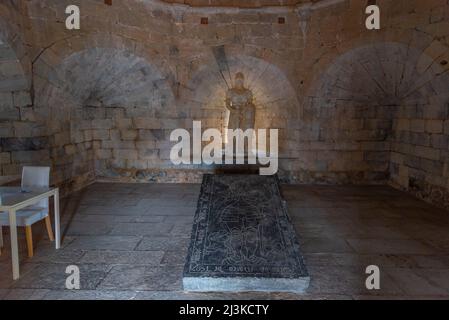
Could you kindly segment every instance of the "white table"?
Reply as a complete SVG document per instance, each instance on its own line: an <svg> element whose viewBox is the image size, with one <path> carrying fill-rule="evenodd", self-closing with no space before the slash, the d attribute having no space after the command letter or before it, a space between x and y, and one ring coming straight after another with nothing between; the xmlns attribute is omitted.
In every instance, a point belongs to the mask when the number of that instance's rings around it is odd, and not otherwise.
<svg viewBox="0 0 449 320"><path fill-rule="evenodd" d="M39 188L27 189L26 191L22 191L21 187L0 187L0 211L9 213L11 248L13 278L14 280L18 279L20 275L19 268L19 258L17 232L16 215L16 211L37 203L42 200L54 196L54 213L55 235L55 241L56 249L60 249L60 223L59 200L59 188ZM2 237L1 232L0 237Z"/></svg>

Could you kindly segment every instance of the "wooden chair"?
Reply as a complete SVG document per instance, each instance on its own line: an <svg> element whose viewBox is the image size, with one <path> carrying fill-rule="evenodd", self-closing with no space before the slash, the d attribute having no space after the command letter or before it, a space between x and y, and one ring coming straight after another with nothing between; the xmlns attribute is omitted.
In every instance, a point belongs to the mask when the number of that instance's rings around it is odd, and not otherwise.
<svg viewBox="0 0 449 320"><path fill-rule="evenodd" d="M17 211L17 227L25 227L28 255L31 258L34 254L32 234L32 225L38 221L45 220L45 223L49 239L54 242L54 237L49 212L49 200L45 199L34 205ZM22 173L22 180L21 184L22 190L26 191L27 188L38 187L49 187L50 173L50 167L24 167ZM0 234L2 234L2 226L9 226L9 216L7 212L0 212ZM2 235L0 235L0 250L3 246Z"/></svg>

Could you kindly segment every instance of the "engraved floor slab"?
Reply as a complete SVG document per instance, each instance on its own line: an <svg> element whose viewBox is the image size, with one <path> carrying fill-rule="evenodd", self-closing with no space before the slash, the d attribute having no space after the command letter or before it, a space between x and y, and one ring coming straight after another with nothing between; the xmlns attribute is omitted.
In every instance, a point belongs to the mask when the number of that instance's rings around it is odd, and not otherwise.
<svg viewBox="0 0 449 320"><path fill-rule="evenodd" d="M303 260L294 228L288 217L286 207L281 195L277 178L273 176L245 175L205 175L203 181L192 233L191 242L184 271L183 281L184 291L234 291L304 292L308 287L310 279Z"/></svg>

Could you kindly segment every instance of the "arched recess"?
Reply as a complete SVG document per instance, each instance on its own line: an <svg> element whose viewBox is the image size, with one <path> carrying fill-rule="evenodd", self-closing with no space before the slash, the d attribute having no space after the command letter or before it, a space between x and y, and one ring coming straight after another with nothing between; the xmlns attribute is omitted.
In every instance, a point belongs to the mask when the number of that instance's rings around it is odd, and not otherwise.
<svg viewBox="0 0 449 320"><path fill-rule="evenodd" d="M226 94L228 89L234 87L235 73L242 72L245 77L245 86L252 91L256 108L256 128L265 129L279 129L279 150L281 158L289 158L294 156L295 150L290 147L296 139L299 126L298 114L299 106L295 91L284 73L277 66L266 61L252 56L244 55L227 55L222 51L212 56L209 62L199 69L190 79L181 94L181 99L186 105L193 119L205 122L207 127L222 129L226 127L229 114L225 105Z"/></svg>
<svg viewBox="0 0 449 320"><path fill-rule="evenodd" d="M440 198L447 197L447 189L449 178L444 170L447 160L449 144L449 132L443 127L449 118L449 66L449 48L438 41L434 41L424 49L418 49L405 44L390 42L376 43L353 49L338 57L314 85L307 98L303 111L304 129L301 133L301 137L312 146L307 164L313 159L318 166L313 167L316 176L326 176L325 180L366 182L377 181L390 181L404 189L412 191L423 198L434 198L430 195L437 189ZM305 164L304 171L309 168Z"/></svg>
<svg viewBox="0 0 449 320"><path fill-rule="evenodd" d="M65 63L70 63L69 60L76 61L78 56L81 64L87 62L91 66L96 63L88 59L102 59L102 55L106 58L119 59L120 52L130 57L138 58L142 60L151 61L150 64L164 80L172 86L174 81L170 68L165 60L160 58L157 51L148 44L142 43L116 34L99 32L73 36L60 40L53 44L42 52L34 64L34 79L37 84L35 90L41 90L49 84L54 77L49 79L47 75L61 76L55 74L66 67L62 66ZM119 66L113 63L111 68L117 68L126 69L127 66ZM104 70L108 68L108 63L103 63L101 66ZM125 61L128 63L133 63L133 61ZM96 71L98 71L98 67L94 66ZM113 52L119 53L116 56ZM95 77L99 76L98 72ZM118 71L114 70L115 74Z"/></svg>
<svg viewBox="0 0 449 320"><path fill-rule="evenodd" d="M362 46L348 51L333 61L331 65L314 85L308 98L318 97L333 103L337 100L351 100L358 104L382 105L389 104L407 103L414 99L425 99L428 92L424 91L431 84L435 90L430 93L439 94L446 93L445 87L439 87L444 81L448 70L447 61L449 54L449 48L438 42L433 43L423 51L401 43L389 42L382 42ZM433 57L429 55L431 49L440 51Z"/></svg>
<svg viewBox="0 0 449 320"><path fill-rule="evenodd" d="M44 57L36 67L35 81L37 96L36 104L49 115L47 120L55 138L53 145L55 149L61 150L60 160L64 162L69 171L63 175L77 177L81 176L90 177L94 175L102 177L116 177L122 173L126 174L136 167L148 167L149 158L153 155L157 158L159 147L146 129L163 129L161 115L175 108L174 96L168 81L156 66L127 48L96 47L69 54L54 65L48 65L48 56Z"/></svg>
<svg viewBox="0 0 449 320"><path fill-rule="evenodd" d="M4 16L6 10L0 10L2 17L0 17L0 148L1 152L0 171L0 182L18 179L23 165L31 164L36 165L49 163L48 146L45 127L34 115L29 89L29 79L27 75L28 67L26 52L22 40L22 35L12 15Z"/></svg>
<svg viewBox="0 0 449 320"><path fill-rule="evenodd" d="M68 56L58 65L54 68L42 68L51 71L44 75L40 74L41 68L35 75L47 81L47 85L40 88L42 90L51 90L45 94L39 94L41 98L52 98L52 91L60 91L72 97L72 102L80 106L127 107L143 107L155 110L166 108L173 104L173 95L170 87L167 83L165 77L151 64L144 59L127 50L108 48L91 48ZM40 104L46 104L42 100Z"/></svg>

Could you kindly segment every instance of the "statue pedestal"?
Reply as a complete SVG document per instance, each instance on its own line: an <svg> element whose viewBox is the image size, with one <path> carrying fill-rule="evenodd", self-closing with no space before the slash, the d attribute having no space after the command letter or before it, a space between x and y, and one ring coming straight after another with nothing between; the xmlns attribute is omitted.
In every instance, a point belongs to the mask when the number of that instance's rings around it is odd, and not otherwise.
<svg viewBox="0 0 449 320"><path fill-rule="evenodd" d="M215 169L216 174L259 174L260 167L265 167L257 163L255 164L249 164L248 154L247 153L241 156L244 160L244 164L238 164L237 161L238 156L234 154L227 157L233 159L232 164L225 164L226 155L223 153L222 161L222 165L218 165Z"/></svg>
<svg viewBox="0 0 449 320"><path fill-rule="evenodd" d="M218 166L214 171L218 174L247 174L252 175L259 174L260 167L258 164L254 165L244 164L240 165L234 164L232 165L224 165Z"/></svg>

